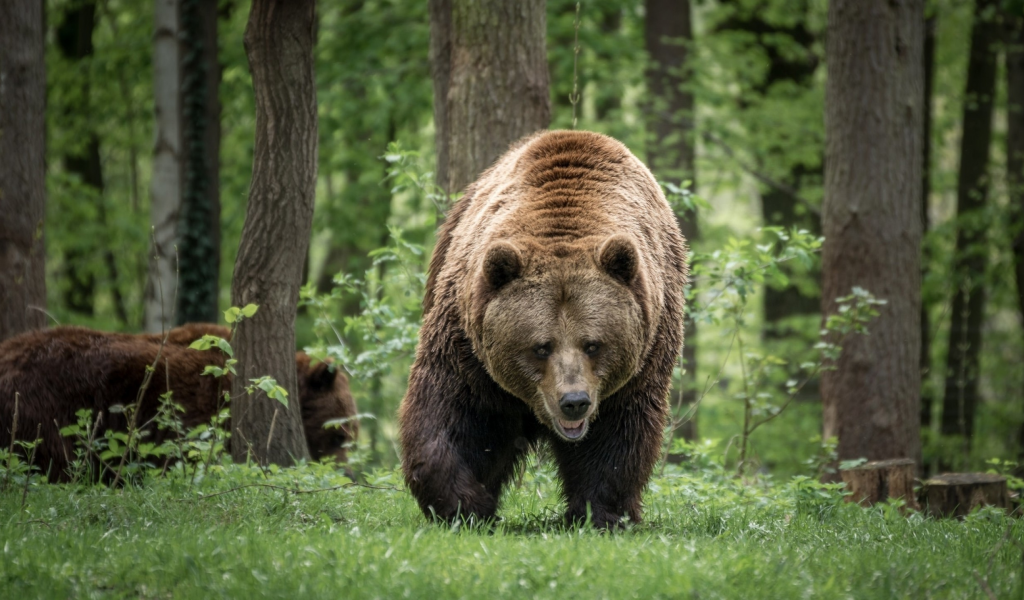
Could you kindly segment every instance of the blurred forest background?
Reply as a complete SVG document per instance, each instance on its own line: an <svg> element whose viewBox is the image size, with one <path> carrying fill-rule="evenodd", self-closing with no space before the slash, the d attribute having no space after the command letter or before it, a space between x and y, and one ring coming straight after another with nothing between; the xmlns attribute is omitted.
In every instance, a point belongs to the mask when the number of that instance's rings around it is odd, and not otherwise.
<svg viewBox="0 0 1024 600"><path fill-rule="evenodd" d="M781 476L812 471L830 452L822 436L822 406L816 377L784 401L794 366L812 359L822 326L818 242L824 184L827 3L823 0L697 0L686 2L587 0L581 3L575 56L576 2L551 0L545 6L552 128L592 129L618 138L649 165L677 204L698 265L704 260L708 273L729 271L728 256L751 256L761 244L786 252L779 232L805 230L809 236L788 249L801 259L781 262L772 277L752 277L728 316L704 314L687 328L688 368L677 373L679 436L702 441L735 464L746 409L774 419L751 434L748 460L760 470ZM318 3L314 53L319 126L319 160L313 228L297 331L298 346L333 354L346 364L363 418L362 459L372 464L396 464L395 417L413 355L423 275L439 213L448 199L435 182L435 129L429 4L422 0L341 0ZM925 468L978 469L991 459L1015 463L1024 451L1024 341L1015 252L1021 252L1021 217L1014 204L1013 176L1008 174L1008 119L1022 109L1010 110L1007 30L1021 7L1013 2L933 0L926 3L925 82L931 109L927 118L923 258L922 454ZM47 309L56 322L136 332L145 328L153 197L161 193L154 150L154 3L135 0L46 1L46 253ZM221 0L215 12L201 2L180 1L182 144L206 148L205 158L182 160L182 196L212 194L209 212L178 218L182 289L198 289L207 281L221 311L231 305L231 281L252 175L255 119L251 76L242 41L250 4L243 0ZM976 415L967 430L942 426L955 295L965 291L978 324L977 369L967 362L977 386ZM990 107L987 136L969 154L982 162L984 185L974 210L957 212L963 138L965 115L978 105ZM737 327L752 361L782 367L763 370L764 403L750 405L747 366L732 345ZM954 274L957 235L968 223L970 255L980 257L967 282ZM693 149L693 162L661 159L660 149L685 136ZM669 112L677 132L666 134L650 115ZM660 91L659 69L671 75L672 92ZM183 249L199 245L208 253L190 259ZM656 32L684 17L680 30ZM207 310L191 318L213 319L220 313ZM968 91L970 73L982 75Z"/></svg>

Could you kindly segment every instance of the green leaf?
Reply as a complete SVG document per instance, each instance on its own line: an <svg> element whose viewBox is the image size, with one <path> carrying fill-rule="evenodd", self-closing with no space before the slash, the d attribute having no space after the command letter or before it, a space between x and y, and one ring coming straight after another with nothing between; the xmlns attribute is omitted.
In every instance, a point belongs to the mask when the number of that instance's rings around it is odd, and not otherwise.
<svg viewBox="0 0 1024 600"><path fill-rule="evenodd" d="M258 305L254 304L249 304L241 309L241 312L245 317L250 318L255 315L258 309Z"/></svg>

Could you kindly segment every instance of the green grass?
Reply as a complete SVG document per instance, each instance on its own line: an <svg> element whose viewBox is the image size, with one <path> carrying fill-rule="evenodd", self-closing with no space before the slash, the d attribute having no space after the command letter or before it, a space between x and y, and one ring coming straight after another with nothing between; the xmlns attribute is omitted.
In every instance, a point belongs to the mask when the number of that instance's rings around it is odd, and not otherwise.
<svg viewBox="0 0 1024 600"><path fill-rule="evenodd" d="M21 489L0 494L0 545L0 598L69 597L178 597L447 598L984 598L973 572L986 579L998 598L1021 597L1021 549L1002 539L1022 540L1024 529L1017 521L992 510L979 512L962 521L905 516L893 506L864 509L842 502L837 492L800 477L784 484L740 483L710 464L699 471L673 471L654 480L647 495L646 522L613 534L561 527L555 486L547 469L531 468L504 501L501 522L491 527L453 529L426 523L409 494L401 489L350 488L300 495L273 489L246 488L215 496L210 495L242 484L265 482L258 471L239 466L211 476L191 491L177 479L153 480L144 488L119 490L45 485L30 488L23 512ZM276 473L269 482L306 489L345 482L319 466ZM387 473L370 478L378 484L393 486L398 476Z"/></svg>

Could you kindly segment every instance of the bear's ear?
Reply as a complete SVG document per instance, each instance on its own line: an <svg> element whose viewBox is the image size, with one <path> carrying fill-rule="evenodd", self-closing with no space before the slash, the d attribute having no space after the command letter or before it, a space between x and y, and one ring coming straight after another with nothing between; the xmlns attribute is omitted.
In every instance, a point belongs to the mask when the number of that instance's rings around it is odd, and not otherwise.
<svg viewBox="0 0 1024 600"><path fill-rule="evenodd" d="M635 279L638 271L639 262L637 249L634 244L628 237L621 235L614 235L606 240L600 247L598 254L600 267L612 277L627 286L631 285Z"/></svg>
<svg viewBox="0 0 1024 600"><path fill-rule="evenodd" d="M309 390L324 390L329 389L333 386L338 373L337 368L331 363L323 362L319 362L311 367L307 375L307 385Z"/></svg>
<svg viewBox="0 0 1024 600"><path fill-rule="evenodd" d="M484 277L491 290L496 291L520 276L522 271L522 258L518 249L510 243L505 241L497 241L490 246L486 253L483 266Z"/></svg>

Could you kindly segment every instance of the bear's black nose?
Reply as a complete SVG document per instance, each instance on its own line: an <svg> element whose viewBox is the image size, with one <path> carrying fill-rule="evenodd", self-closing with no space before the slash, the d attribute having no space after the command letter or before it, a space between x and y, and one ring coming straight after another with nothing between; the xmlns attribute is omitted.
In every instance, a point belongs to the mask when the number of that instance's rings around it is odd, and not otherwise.
<svg viewBox="0 0 1024 600"><path fill-rule="evenodd" d="M561 411L566 418L572 420L577 420L581 418L585 415L591 404L588 392L572 392L564 394L561 398L559 404Z"/></svg>

